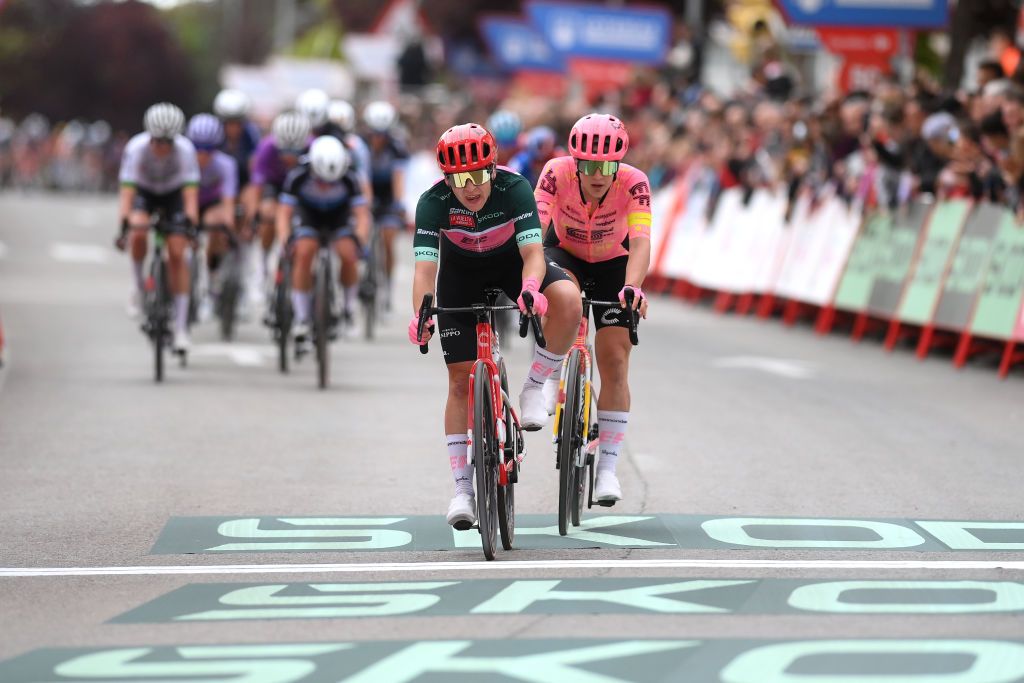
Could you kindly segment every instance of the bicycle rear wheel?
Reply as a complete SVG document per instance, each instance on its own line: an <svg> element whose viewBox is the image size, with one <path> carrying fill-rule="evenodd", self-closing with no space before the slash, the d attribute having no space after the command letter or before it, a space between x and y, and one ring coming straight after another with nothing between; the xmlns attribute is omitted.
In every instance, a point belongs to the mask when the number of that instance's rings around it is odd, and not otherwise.
<svg viewBox="0 0 1024 683"><path fill-rule="evenodd" d="M476 484L477 517L483 552L487 560L494 560L498 526L497 513L498 509L497 490L497 443L495 429L490 374L485 364L481 362L476 364L474 371L474 403L473 462Z"/></svg>
<svg viewBox="0 0 1024 683"><path fill-rule="evenodd" d="M164 377L164 359L168 338L168 315L169 299L168 284L166 274L166 264L159 250L155 255L151 268L151 274L153 289L148 294L148 300L147 313L149 320L150 333L154 349L154 378L156 382L162 382Z"/></svg>
<svg viewBox="0 0 1024 683"><path fill-rule="evenodd" d="M231 250L226 255L220 265L220 273L222 282L218 299L218 315L220 322L222 340L229 341L233 339L235 327L237 304L241 286L240 267L237 251Z"/></svg>
<svg viewBox="0 0 1024 683"><path fill-rule="evenodd" d="M318 388L323 389L327 388L329 377L329 340L331 320L331 278L329 257L325 252L321 252L318 261L314 291L314 332L318 370Z"/></svg>
<svg viewBox="0 0 1024 683"><path fill-rule="evenodd" d="M518 447L516 431L508 405L503 403L504 441L504 458L506 465L510 463L512 468L508 475L508 480L505 486L497 485L498 520L501 543L504 550L512 550L515 532L514 489L518 473L518 467L516 460ZM505 365L501 361L500 366L501 385L504 395L508 397L508 386Z"/></svg>
<svg viewBox="0 0 1024 683"><path fill-rule="evenodd" d="M567 364L565 382L565 402L561 416L558 439L559 495L558 526L560 535L566 535L574 513L580 504L582 479L580 470L577 466L577 455L585 440L583 420L585 379L582 352L578 349L573 349L570 353ZM580 513L575 512L577 521Z"/></svg>
<svg viewBox="0 0 1024 683"><path fill-rule="evenodd" d="M278 350L279 369L281 373L287 373L289 369L288 348L288 340L291 329L293 313L290 298L291 269L289 260L284 259L279 266L280 271L279 278L274 291L274 310L276 339Z"/></svg>

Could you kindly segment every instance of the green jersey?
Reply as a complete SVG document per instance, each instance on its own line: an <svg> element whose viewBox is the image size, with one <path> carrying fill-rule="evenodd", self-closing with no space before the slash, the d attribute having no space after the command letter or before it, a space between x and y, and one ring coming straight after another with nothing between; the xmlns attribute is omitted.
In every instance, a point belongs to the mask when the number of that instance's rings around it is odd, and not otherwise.
<svg viewBox="0 0 1024 683"><path fill-rule="evenodd" d="M416 208L414 247L415 261L438 261L442 236L446 244L445 249L453 249L456 254L473 257L486 257L528 244L542 244L541 229L533 189L524 177L516 173L499 168L493 180L490 197L479 212L470 211L460 203L449 186L442 179L421 196Z"/></svg>

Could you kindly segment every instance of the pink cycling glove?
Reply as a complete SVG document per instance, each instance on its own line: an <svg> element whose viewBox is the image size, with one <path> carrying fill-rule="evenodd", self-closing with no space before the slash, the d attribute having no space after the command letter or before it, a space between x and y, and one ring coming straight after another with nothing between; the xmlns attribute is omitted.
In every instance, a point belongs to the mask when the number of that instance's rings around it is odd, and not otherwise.
<svg viewBox="0 0 1024 683"><path fill-rule="evenodd" d="M618 299L624 308L626 306L625 297L625 293L628 288L634 292L635 307L639 308L640 303L645 297L643 291L640 287L636 287L629 285L627 285L622 288L618 294Z"/></svg>
<svg viewBox="0 0 1024 683"><path fill-rule="evenodd" d="M410 342L418 346L428 342L433 334L434 322L433 318L429 319L424 327L422 339L417 339L417 334L419 322L419 312L413 314L411 321L408 328L408 335Z"/></svg>
<svg viewBox="0 0 1024 683"><path fill-rule="evenodd" d="M532 312L539 317L546 315L548 304L546 297L539 291L540 282L536 279L531 277L524 280L522 286L522 292L530 292L533 300ZM521 293L517 301L520 311L525 314L529 312L523 298L523 294Z"/></svg>

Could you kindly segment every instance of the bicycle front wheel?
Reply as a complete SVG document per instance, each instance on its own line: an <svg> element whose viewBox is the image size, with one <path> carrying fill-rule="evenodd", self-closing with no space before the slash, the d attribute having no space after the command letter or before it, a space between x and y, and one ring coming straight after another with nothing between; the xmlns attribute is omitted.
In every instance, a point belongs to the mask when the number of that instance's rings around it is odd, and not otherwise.
<svg viewBox="0 0 1024 683"><path fill-rule="evenodd" d="M567 362L565 381L565 401L561 416L558 439L559 495L558 526L560 535L566 535L574 514L578 521L581 492L583 483L580 469L577 465L578 452L585 442L586 435L583 422L585 385L586 379L583 364L583 355L579 349L572 349Z"/></svg>
<svg viewBox="0 0 1024 683"><path fill-rule="evenodd" d="M167 281L166 264L161 254L157 252L152 265L151 272L153 288L149 293L147 311L151 336L154 350L154 378L157 383L162 382L164 377L164 360L168 339L168 313L170 305L169 283Z"/></svg>
<svg viewBox="0 0 1024 683"><path fill-rule="evenodd" d="M274 316L276 340L278 348L279 371L286 374L289 368L288 353L288 341L292 323L292 309L290 299L291 272L290 261L285 260L280 266L281 272L274 291Z"/></svg>
<svg viewBox="0 0 1024 683"><path fill-rule="evenodd" d="M322 254L316 272L316 279L314 291L314 333L316 345L316 354L318 366L318 385L320 389L325 389L328 383L329 375L329 340L331 320L331 279L329 257Z"/></svg>
<svg viewBox="0 0 1024 683"><path fill-rule="evenodd" d="M222 340L231 341L234 336L237 304L241 287L241 276L237 253L231 250L225 257L220 265L222 280L218 302L218 312L220 323Z"/></svg>
<svg viewBox="0 0 1024 683"><path fill-rule="evenodd" d="M503 403L502 411L505 428L504 439L504 459L506 466L511 465L512 469L508 474L507 484L503 487L498 483L497 490L498 518L501 543L504 550L511 550L513 546L515 530L514 489L518 473L516 460L518 444L516 431L508 405ZM500 372L501 386L505 397L509 396L506 370L503 361L500 365Z"/></svg>
<svg viewBox="0 0 1024 683"><path fill-rule="evenodd" d="M360 297L363 305L364 335L366 340L373 340L377 321L379 287L381 280L379 276L379 263L381 258L379 229L375 226L372 231L368 253L365 265L364 275L360 287Z"/></svg>
<svg viewBox="0 0 1024 683"><path fill-rule="evenodd" d="M498 509L497 490L497 445L491 389L491 380L489 371L486 365L481 362L474 367L474 421L472 439L473 464L475 473L476 487L477 517L483 552L487 560L494 560L498 526L497 513Z"/></svg>

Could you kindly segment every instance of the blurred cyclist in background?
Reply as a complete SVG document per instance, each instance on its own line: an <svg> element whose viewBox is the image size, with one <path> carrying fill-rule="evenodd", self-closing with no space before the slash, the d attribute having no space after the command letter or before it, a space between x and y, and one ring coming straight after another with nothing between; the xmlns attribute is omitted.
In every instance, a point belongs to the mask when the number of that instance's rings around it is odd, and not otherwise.
<svg viewBox="0 0 1024 683"><path fill-rule="evenodd" d="M226 89L218 93L214 100L213 106L214 112L223 124L224 140L220 150L236 160L238 179L241 187L249 183L250 160L260 142L261 134L255 124L248 119L251 106L248 96L240 90ZM249 218L255 213L255 207L250 207Z"/></svg>
<svg viewBox="0 0 1024 683"><path fill-rule="evenodd" d="M236 160L217 149L223 142L224 135L223 128L218 117L204 113L193 117L188 123L187 136L195 147L200 172L199 193L199 228L221 226L231 230L235 229L234 221L236 201L239 187ZM207 234L207 265L210 275L209 282L216 282L214 275L224 254L229 246L228 237L219 231L210 229ZM208 317L210 302L205 299L201 302L201 319ZM217 292L210 292L215 297Z"/></svg>
<svg viewBox="0 0 1024 683"><path fill-rule="evenodd" d="M553 129L546 126L539 126L529 130L526 134L524 147L509 160L508 165L511 169L527 178L531 186L535 186L546 163L556 155L556 135ZM563 154L565 150L558 150Z"/></svg>
<svg viewBox="0 0 1024 683"><path fill-rule="evenodd" d="M394 239L396 232L404 227L407 221L406 211L403 200L405 174L410 156L403 141L394 133L398 117L395 109L389 102L377 101L368 104L364 110L363 118L369 133L370 163L370 175L373 199L373 213L376 229L380 230L384 249L384 261L386 280L383 284L383 298L385 311L391 309L391 285L394 266Z"/></svg>
<svg viewBox="0 0 1024 683"><path fill-rule="evenodd" d="M591 282L590 298L606 301L618 299L621 307L594 306L595 350L601 385L598 401L599 454L594 499L613 503L623 497L615 469L629 417L628 369L631 344L628 332L630 320L624 309L626 290L634 292L634 307L645 317L648 304L641 287L650 265L651 193L648 178L642 171L621 162L629 147L629 138L624 124L615 116L593 113L579 119L571 130L568 143L570 156L557 157L546 164L535 193L541 223L547 231L544 244L546 260L562 267L579 286ZM558 390L557 375L543 387L547 411L553 414Z"/></svg>
<svg viewBox="0 0 1024 683"><path fill-rule="evenodd" d="M273 247L275 232L274 226L278 200L289 172L298 165L300 157L308 147L311 134L311 124L304 114L297 112L287 112L275 117L271 127L271 134L263 139L254 154L250 182L246 190L247 202L258 206L259 230L261 253L259 274L260 286L257 291L262 292L267 280L269 251Z"/></svg>
<svg viewBox="0 0 1024 683"><path fill-rule="evenodd" d="M497 161L498 165L507 165L509 160L519 151L519 136L522 131L522 124L518 115L514 112L507 110L498 110L491 115L487 122L487 127L494 137L498 145L498 154Z"/></svg>
<svg viewBox="0 0 1024 683"><path fill-rule="evenodd" d="M292 304L295 315L293 332L299 352L308 347L312 294L312 263L319 247L318 236L326 231L343 266L340 277L343 290L343 320L347 330L352 328L352 313L357 285L359 244L367 241L370 228L370 215L357 178L350 165L350 155L342 143L332 136L320 136L311 143L307 161L289 173L280 197L276 219L277 235L282 245L287 244L294 224L294 263L292 287Z"/></svg>
<svg viewBox="0 0 1024 683"><path fill-rule="evenodd" d="M180 353L189 348L188 323L190 278L186 252L191 227L197 225L199 220L198 188L200 173L194 145L182 134L185 123L184 113L177 106L166 102L153 105L144 114L144 131L131 139L124 150L119 176L121 187L119 201L121 234L116 245L123 250L125 244L125 235L129 229L134 288L130 309L135 315L139 311L145 286L143 270L151 215L158 210L165 213L169 232L166 239L170 284L174 299L174 320L173 349Z"/></svg>
<svg viewBox="0 0 1024 683"><path fill-rule="evenodd" d="M370 179L370 153L368 145L360 136L355 133L356 121L356 113L351 104L344 100L332 100L328 109L328 119L337 133L332 133L342 141L352 156L352 164L357 174L364 183L363 190L368 200L371 198L372 190Z"/></svg>

